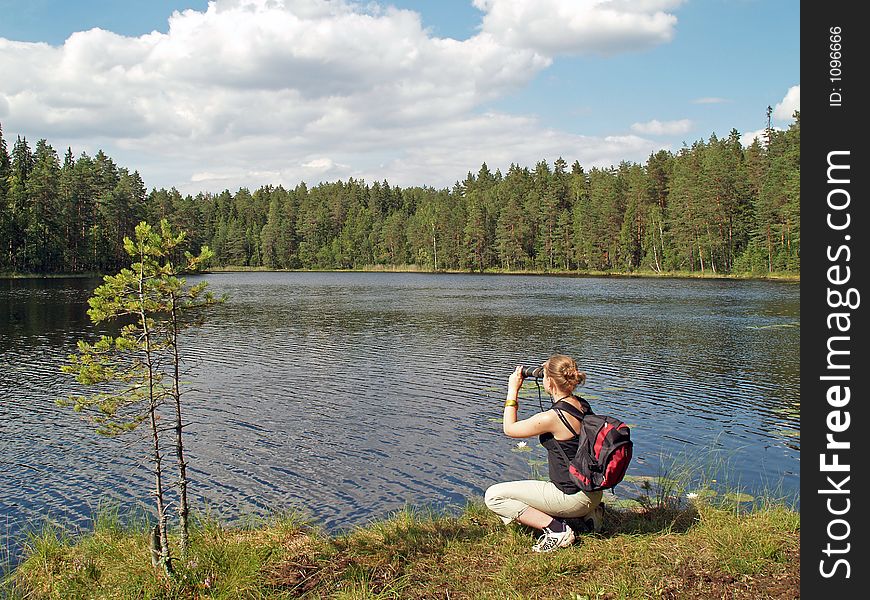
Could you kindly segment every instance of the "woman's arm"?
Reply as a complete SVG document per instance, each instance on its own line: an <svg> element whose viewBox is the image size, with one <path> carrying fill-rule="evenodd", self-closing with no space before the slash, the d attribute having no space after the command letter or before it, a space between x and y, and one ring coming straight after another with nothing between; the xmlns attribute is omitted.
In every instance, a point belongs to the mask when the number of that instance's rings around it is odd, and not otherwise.
<svg viewBox="0 0 870 600"><path fill-rule="evenodd" d="M503 425L503 431L508 437L515 438L525 438L553 431L555 415L553 411L547 411L543 413L538 413L526 419L519 421L516 420L516 409L513 409L511 415L508 414L509 409L506 407Z"/></svg>
<svg viewBox="0 0 870 600"><path fill-rule="evenodd" d="M552 431L554 426L555 413L551 411L540 413L521 421L517 421L518 403L518 393L523 381L522 374L522 367L518 366L510 376L503 418L503 431L508 437L517 438L524 438Z"/></svg>

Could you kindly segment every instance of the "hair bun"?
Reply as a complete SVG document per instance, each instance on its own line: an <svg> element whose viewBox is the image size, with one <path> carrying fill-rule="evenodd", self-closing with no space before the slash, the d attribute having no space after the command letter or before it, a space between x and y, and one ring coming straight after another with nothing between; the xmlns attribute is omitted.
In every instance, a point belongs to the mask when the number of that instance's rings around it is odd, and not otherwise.
<svg viewBox="0 0 870 600"><path fill-rule="evenodd" d="M545 363L545 367L551 378L562 388L568 388L572 389L578 385L584 384L586 379L586 374L578 369L576 361L570 357L565 355L554 355Z"/></svg>
<svg viewBox="0 0 870 600"><path fill-rule="evenodd" d="M563 371L563 377L571 383L575 383L579 381L580 375L578 369L574 366L567 366Z"/></svg>

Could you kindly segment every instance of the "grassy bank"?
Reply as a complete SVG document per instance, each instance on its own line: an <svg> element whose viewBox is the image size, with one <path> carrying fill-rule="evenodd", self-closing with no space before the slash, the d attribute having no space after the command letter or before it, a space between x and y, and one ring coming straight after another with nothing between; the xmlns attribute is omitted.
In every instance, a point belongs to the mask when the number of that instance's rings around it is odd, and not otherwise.
<svg viewBox="0 0 870 600"><path fill-rule="evenodd" d="M25 559L3 584L12 598L362 598L558 598L562 599L707 598L793 599L799 597L799 514L781 505L761 505L751 512L700 502L680 509L656 507L633 511L608 509L604 530L598 534L582 534L572 547L542 556L530 552L535 532L516 525L506 527L480 504L471 504L459 516L424 514L409 510L344 534L330 536L292 516L244 527L229 528L210 520L197 521L188 557L177 560L177 575L170 580L151 567L145 525L126 525L116 518L98 518L93 532L72 540L53 527L46 527L27 542Z"/></svg>

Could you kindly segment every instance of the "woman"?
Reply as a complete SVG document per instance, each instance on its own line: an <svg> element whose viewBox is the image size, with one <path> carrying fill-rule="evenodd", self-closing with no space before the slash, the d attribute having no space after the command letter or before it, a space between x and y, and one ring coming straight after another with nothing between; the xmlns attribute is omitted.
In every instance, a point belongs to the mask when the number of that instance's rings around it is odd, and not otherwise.
<svg viewBox="0 0 870 600"><path fill-rule="evenodd" d="M587 402L573 394L574 389L585 382L586 374L577 370L576 362L568 356L554 355L543 364L543 388L553 399L553 408L521 421L517 420L519 390L523 382L522 367L518 366L510 376L504 411L503 426L504 433L511 438L526 438L539 434L539 441L548 451L549 481L529 480L500 483L488 488L485 495L485 504L507 524L514 520L531 527L542 530L543 534L532 548L534 552L547 552L569 546L575 539L574 532L564 519L583 518L591 519L592 530L599 530L603 511L600 505L602 492L585 493L574 484L569 475L567 457L573 457L577 450L580 419L569 412L584 414L591 411Z"/></svg>

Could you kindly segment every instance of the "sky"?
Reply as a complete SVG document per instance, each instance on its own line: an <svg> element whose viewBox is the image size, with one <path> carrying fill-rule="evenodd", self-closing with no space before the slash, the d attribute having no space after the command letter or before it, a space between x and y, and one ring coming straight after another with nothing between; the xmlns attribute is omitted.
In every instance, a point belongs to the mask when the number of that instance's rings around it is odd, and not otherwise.
<svg viewBox="0 0 870 600"><path fill-rule="evenodd" d="M800 12L797 0L407 0L383 1L325 0L0 0L0 125L9 148L20 135L33 146L44 137L62 156L69 147L76 156L102 150L121 166L140 173L148 189L175 187L184 194L328 181L354 179L446 188L486 163L492 171L562 159L602 169L626 161L642 163L660 148L676 152L683 146L737 129L746 144L766 127L769 105L773 127L787 129L800 105Z"/></svg>

